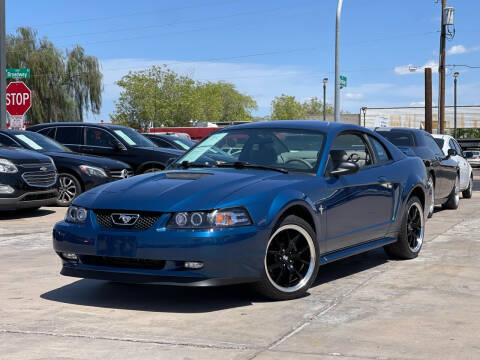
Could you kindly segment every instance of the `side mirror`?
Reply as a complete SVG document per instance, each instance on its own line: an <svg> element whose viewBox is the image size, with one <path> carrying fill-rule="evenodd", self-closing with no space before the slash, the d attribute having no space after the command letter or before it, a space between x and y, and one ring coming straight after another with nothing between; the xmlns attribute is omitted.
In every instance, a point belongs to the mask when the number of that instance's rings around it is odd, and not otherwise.
<svg viewBox="0 0 480 360"><path fill-rule="evenodd" d="M344 162L341 162L339 166L334 170L330 172L331 177L332 176L337 177L344 175L353 174L359 171L359 167L357 163L356 163L348 161Z"/></svg>
<svg viewBox="0 0 480 360"><path fill-rule="evenodd" d="M123 151L127 150L125 146L120 142L118 142L118 141L114 143L113 148L116 151Z"/></svg>
<svg viewBox="0 0 480 360"><path fill-rule="evenodd" d="M448 149L447 157L455 156L457 155L457 151L454 149L450 149L452 148Z"/></svg>

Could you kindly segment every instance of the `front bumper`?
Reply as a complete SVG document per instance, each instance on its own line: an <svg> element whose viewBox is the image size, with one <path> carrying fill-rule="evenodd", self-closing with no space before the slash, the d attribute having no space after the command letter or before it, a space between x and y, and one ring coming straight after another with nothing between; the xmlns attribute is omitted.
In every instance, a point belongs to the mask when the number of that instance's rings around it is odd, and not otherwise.
<svg viewBox="0 0 480 360"><path fill-rule="evenodd" d="M28 208L33 208L52 205L56 204L57 192L56 188L44 191L31 191L25 192L21 195L17 197L0 197L0 210L12 210Z"/></svg>
<svg viewBox="0 0 480 360"><path fill-rule="evenodd" d="M212 230L173 230L164 228L169 215L163 214L154 225L147 230L141 231L101 227L97 222L93 212L89 211L87 223L82 225L58 222L53 231L53 247L63 260L61 274L68 276L124 282L167 284L190 286L210 286L259 281L263 270L263 262L268 235L268 231L254 226L249 226L211 231ZM140 265L123 267L122 262L155 262L163 264L155 268ZM186 261L203 262L203 268L194 270L184 267ZM73 253L78 255L79 261L69 260L61 256L62 253ZM110 259L121 259L120 265L111 265ZM99 261L92 262L91 258Z"/></svg>

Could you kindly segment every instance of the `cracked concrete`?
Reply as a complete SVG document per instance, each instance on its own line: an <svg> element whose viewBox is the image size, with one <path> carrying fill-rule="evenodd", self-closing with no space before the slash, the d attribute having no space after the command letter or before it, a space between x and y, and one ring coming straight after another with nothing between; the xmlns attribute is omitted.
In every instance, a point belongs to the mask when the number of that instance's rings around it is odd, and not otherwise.
<svg viewBox="0 0 480 360"><path fill-rule="evenodd" d="M480 266L478 260L480 253L480 192L475 192L472 200L461 200L459 211L438 211L427 224L425 245L419 258L409 261L389 261L380 249L321 267L317 281L307 297L287 302L268 302L252 294L247 286L198 289L147 285L125 285L63 277L59 275L60 263L51 249L51 230L53 223L63 217L64 209L48 208L34 213L12 214L0 218L0 359L275 359L480 359Z"/></svg>

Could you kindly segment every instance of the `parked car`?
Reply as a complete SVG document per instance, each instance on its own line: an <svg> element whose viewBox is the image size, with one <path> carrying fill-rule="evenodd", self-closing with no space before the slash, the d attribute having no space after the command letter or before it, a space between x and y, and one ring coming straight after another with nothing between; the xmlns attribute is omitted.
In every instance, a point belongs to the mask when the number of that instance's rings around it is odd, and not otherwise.
<svg viewBox="0 0 480 360"><path fill-rule="evenodd" d="M32 209L55 204L57 195L56 185L57 183L57 173L52 159L47 156L31 151L15 148L6 147L0 144L0 211L30 208Z"/></svg>
<svg viewBox="0 0 480 360"><path fill-rule="evenodd" d="M184 151L188 150L196 144L194 141L185 138L172 135L167 135L160 133L146 133L142 135L144 135L159 147L163 148L167 148L176 149Z"/></svg>
<svg viewBox="0 0 480 360"><path fill-rule="evenodd" d="M472 150L468 149L470 150L465 150L464 153L465 157L469 163L472 167L479 167L480 165L480 150Z"/></svg>
<svg viewBox="0 0 480 360"><path fill-rule="evenodd" d="M116 125L106 125L91 123L49 123L30 126L28 130L40 133L54 139L69 148L75 152L112 158L129 164L132 168L135 174L154 172L164 170L167 164L171 161L183 154L183 151L172 149L165 149L157 147L154 143L136 131L130 128Z"/></svg>
<svg viewBox="0 0 480 360"><path fill-rule="evenodd" d="M68 210L66 219L55 225L53 246L63 262L61 274L69 276L128 282L153 283L200 286L250 282L265 296L275 299L292 299L303 295L314 281L320 265L383 246L388 255L396 258L411 259L419 254L424 238L424 206L429 203L427 188L428 178L422 160L416 157L407 157L397 148L374 132L355 125L308 121L272 121L227 127L210 136L182 156L166 171L107 184L87 192L76 199ZM215 161L216 152L225 138L239 136L247 137L238 158L221 153L221 161ZM291 136L308 136L312 145L311 150L299 150L292 141L289 146L282 140Z"/></svg>
<svg viewBox="0 0 480 360"><path fill-rule="evenodd" d="M128 164L118 161L101 157L75 153L64 146L49 138L38 133L15 130L2 130L0 133L0 143L13 147L19 147L39 152L52 158L58 171L58 189L57 206L66 206L70 205L74 198L81 193L94 187L114 180L123 179L134 175L131 168Z"/></svg>
<svg viewBox="0 0 480 360"><path fill-rule="evenodd" d="M460 179L459 186L462 193L463 198L471 198L473 191L473 174L472 167L466 159L461 147L458 143L452 136L446 135L437 134L433 134L433 136L438 145L447 157L450 152L452 159L456 161L459 169ZM453 150L456 153L453 156Z"/></svg>
<svg viewBox="0 0 480 360"><path fill-rule="evenodd" d="M459 190L460 174L457 162L450 157L454 155L452 151L446 156L429 133L423 130L407 128L377 128L376 132L384 137L399 148L409 156L418 156L423 160L429 177L429 184L430 198L434 200L430 204L428 211L428 217L432 217L435 205L442 205L443 208L453 209L457 209L459 204Z"/></svg>

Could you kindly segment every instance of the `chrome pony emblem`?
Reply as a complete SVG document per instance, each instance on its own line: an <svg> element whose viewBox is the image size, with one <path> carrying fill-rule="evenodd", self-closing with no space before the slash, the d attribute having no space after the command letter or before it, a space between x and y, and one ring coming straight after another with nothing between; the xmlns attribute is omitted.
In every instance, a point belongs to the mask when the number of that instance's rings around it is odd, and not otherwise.
<svg viewBox="0 0 480 360"><path fill-rule="evenodd" d="M115 225L124 226L133 226L137 222L139 218L139 214L132 214L112 213L111 216L112 221Z"/></svg>

